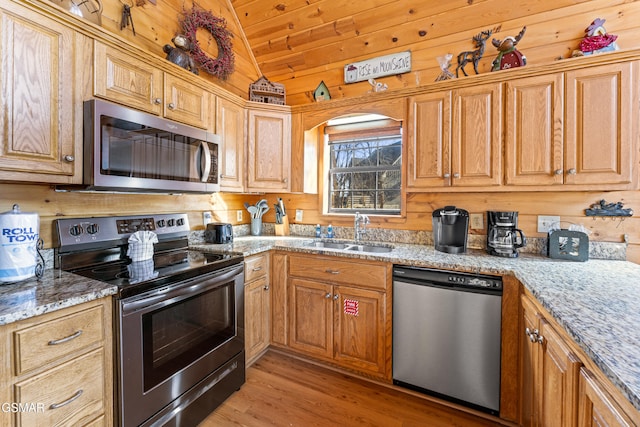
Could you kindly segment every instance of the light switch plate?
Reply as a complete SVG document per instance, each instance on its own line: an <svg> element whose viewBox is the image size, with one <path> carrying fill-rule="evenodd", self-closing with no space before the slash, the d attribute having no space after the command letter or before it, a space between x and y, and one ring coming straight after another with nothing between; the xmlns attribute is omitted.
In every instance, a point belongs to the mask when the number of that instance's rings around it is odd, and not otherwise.
<svg viewBox="0 0 640 427"><path fill-rule="evenodd" d="M303 210L299 209L296 209L295 220L299 222L303 220Z"/></svg>
<svg viewBox="0 0 640 427"><path fill-rule="evenodd" d="M539 215L537 218L537 231L541 233L547 233L552 226L558 226L560 222L560 216L549 216Z"/></svg>
<svg viewBox="0 0 640 427"><path fill-rule="evenodd" d="M203 214L203 223L205 226L210 223L212 222L212 212L210 211L204 211Z"/></svg>
<svg viewBox="0 0 640 427"><path fill-rule="evenodd" d="M243 211L241 210L237 210L236 214L236 218L237 222L241 222L243 219Z"/></svg>
<svg viewBox="0 0 640 427"><path fill-rule="evenodd" d="M479 213L472 213L470 215L471 229L475 229L476 230L480 229L484 229L484 227L483 214Z"/></svg>

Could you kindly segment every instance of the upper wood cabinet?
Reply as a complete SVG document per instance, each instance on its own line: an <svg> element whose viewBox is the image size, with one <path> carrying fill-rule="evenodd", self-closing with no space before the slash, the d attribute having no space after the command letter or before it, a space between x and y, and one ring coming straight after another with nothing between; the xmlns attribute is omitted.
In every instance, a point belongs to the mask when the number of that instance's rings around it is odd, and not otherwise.
<svg viewBox="0 0 640 427"><path fill-rule="evenodd" d="M241 192L244 190L245 170L245 148L246 144L245 131L245 109L239 105L219 97L216 106L216 133L222 137L222 152L220 155L220 166L219 164L221 190Z"/></svg>
<svg viewBox="0 0 640 427"><path fill-rule="evenodd" d="M247 172L246 191L278 192L290 192L291 158L291 112L272 111L254 108L250 106L248 112Z"/></svg>
<svg viewBox="0 0 640 427"><path fill-rule="evenodd" d="M602 184L628 184L633 182L632 174L637 145L638 101L637 62L626 62L575 70L566 73L567 87L566 118L565 183L585 185Z"/></svg>
<svg viewBox="0 0 640 427"><path fill-rule="evenodd" d="M62 24L14 2L3 2L0 8L0 49L2 56L0 63L0 179L5 180L73 184L82 183L82 102L87 80L91 78L90 65L91 45L88 39Z"/></svg>
<svg viewBox="0 0 640 427"><path fill-rule="evenodd" d="M634 85L637 63L628 62L587 68L573 71L513 80L506 83L505 140L505 184L519 186L554 186L555 190L578 188L585 185L590 189L618 189L632 188L635 181L633 174L635 153L632 147L637 135L633 132L638 113L631 107L637 104L637 89Z"/></svg>
<svg viewBox="0 0 640 427"><path fill-rule="evenodd" d="M502 85L498 83L464 88L415 96L410 102L408 147L407 152L407 186L413 190L437 191L438 186L448 190L452 187L469 188L483 188L497 186L502 183Z"/></svg>
<svg viewBox="0 0 640 427"><path fill-rule="evenodd" d="M513 80L506 83L505 123L505 184L510 185L548 185L563 184L564 156L564 79L561 73Z"/></svg>
<svg viewBox="0 0 640 427"><path fill-rule="evenodd" d="M95 41L95 96L100 97L173 120L211 131L215 131L212 115L215 110L215 97L203 88L189 83L176 76L162 71L150 64L135 58L128 53Z"/></svg>

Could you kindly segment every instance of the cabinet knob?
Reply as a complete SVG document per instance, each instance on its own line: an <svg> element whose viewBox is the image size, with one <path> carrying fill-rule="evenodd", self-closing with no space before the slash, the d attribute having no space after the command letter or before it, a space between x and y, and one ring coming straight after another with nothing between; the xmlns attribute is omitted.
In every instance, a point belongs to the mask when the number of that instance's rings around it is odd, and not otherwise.
<svg viewBox="0 0 640 427"><path fill-rule="evenodd" d="M75 161L75 157L72 155L65 155L64 157L64 161L68 162L71 163L69 162L73 162Z"/></svg>
<svg viewBox="0 0 640 427"><path fill-rule="evenodd" d="M556 169L554 172L555 175L562 175L563 172L562 169Z"/></svg>
<svg viewBox="0 0 640 427"><path fill-rule="evenodd" d="M269 289L269 285L265 285L263 289L266 291L270 290Z"/></svg>
<svg viewBox="0 0 640 427"><path fill-rule="evenodd" d="M327 293L325 296L326 299L327 297L327 299L331 298L331 293Z"/></svg>
<svg viewBox="0 0 640 427"><path fill-rule="evenodd" d="M460 173L454 173L453 177L455 178L453 179L459 179L460 177Z"/></svg>
<svg viewBox="0 0 640 427"><path fill-rule="evenodd" d="M333 298L334 300L338 300L339 299L339 295L337 294L335 294Z"/></svg>
<svg viewBox="0 0 640 427"><path fill-rule="evenodd" d="M168 109L173 110L175 109L175 104L173 103L169 103L167 106Z"/></svg>
<svg viewBox="0 0 640 427"><path fill-rule="evenodd" d="M448 179L451 176L450 173L445 173L443 176L443 177Z"/></svg>
<svg viewBox="0 0 640 427"><path fill-rule="evenodd" d="M288 182L288 178L284 177L286 178L283 178L282 182L286 184Z"/></svg>
<svg viewBox="0 0 640 427"><path fill-rule="evenodd" d="M576 175L577 172L575 168L571 168L568 170L568 174L571 175Z"/></svg>
<svg viewBox="0 0 640 427"><path fill-rule="evenodd" d="M158 105L162 103L162 99L160 98L155 98L153 101L154 104Z"/></svg>
<svg viewBox="0 0 640 427"><path fill-rule="evenodd" d="M545 341L544 337L540 335L541 336L538 336L536 341L540 344L544 344L544 340Z"/></svg>

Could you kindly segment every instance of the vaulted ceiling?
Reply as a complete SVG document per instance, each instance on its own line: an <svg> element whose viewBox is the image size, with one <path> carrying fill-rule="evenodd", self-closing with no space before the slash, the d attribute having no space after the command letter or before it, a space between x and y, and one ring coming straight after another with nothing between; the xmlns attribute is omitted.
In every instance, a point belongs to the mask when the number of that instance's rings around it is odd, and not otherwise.
<svg viewBox="0 0 640 427"><path fill-rule="evenodd" d="M410 87L433 82L440 72L436 58L447 53L455 54L451 70L455 69L455 57L459 52L474 49L472 37L483 30L491 29L495 38L514 36L526 25L526 33L518 46L531 63L549 63L559 58L569 56L584 35L585 28L597 17L606 18L606 27L610 32L618 34L621 48L640 47L636 23L640 17L640 3L620 0L352 0L230 0L259 72L272 81L284 83L287 90L287 103L293 105L313 102L312 93L322 80L326 83L333 98L361 95L372 88L367 82L345 85L343 68L348 63L409 50L413 53L411 73L379 79L391 88ZM487 72L498 51L488 41L480 72Z"/></svg>

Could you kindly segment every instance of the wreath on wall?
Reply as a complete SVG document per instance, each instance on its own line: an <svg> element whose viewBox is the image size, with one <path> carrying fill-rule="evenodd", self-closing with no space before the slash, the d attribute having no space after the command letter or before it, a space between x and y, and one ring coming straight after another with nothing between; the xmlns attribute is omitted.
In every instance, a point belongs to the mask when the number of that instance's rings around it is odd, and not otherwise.
<svg viewBox="0 0 640 427"><path fill-rule="evenodd" d="M227 79L230 74L234 71L234 62L235 58L233 53L231 39L232 35L226 28L227 24L224 18L214 16L212 13L194 6L190 12L184 11L181 20L181 25L184 35L191 41L192 47L191 51L192 57L203 70L223 80ZM205 53L200 46L196 36L197 30L201 28L207 30L216 42L218 49L218 56L214 58Z"/></svg>

